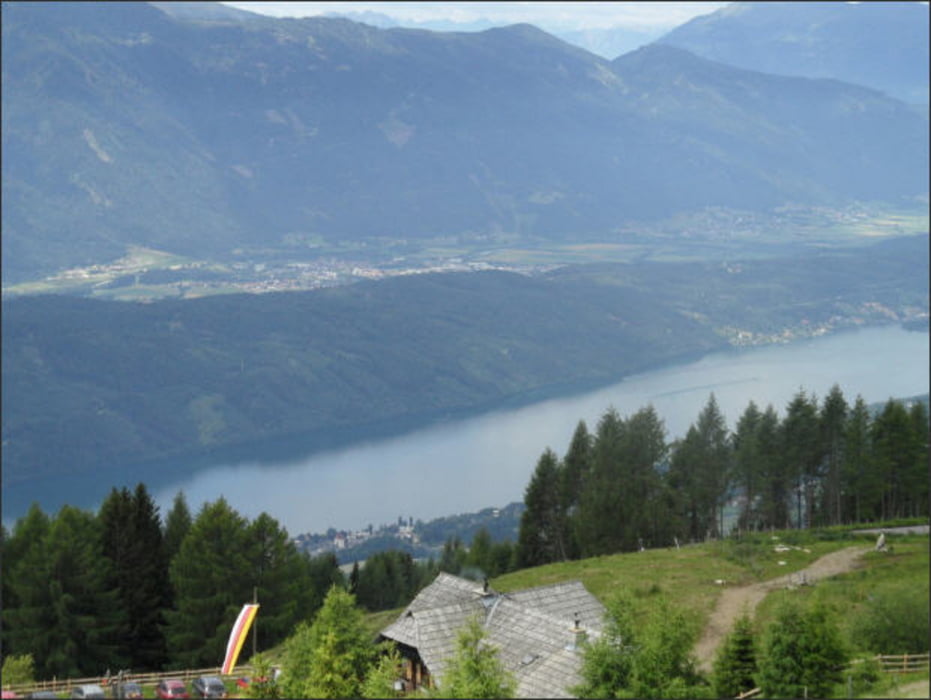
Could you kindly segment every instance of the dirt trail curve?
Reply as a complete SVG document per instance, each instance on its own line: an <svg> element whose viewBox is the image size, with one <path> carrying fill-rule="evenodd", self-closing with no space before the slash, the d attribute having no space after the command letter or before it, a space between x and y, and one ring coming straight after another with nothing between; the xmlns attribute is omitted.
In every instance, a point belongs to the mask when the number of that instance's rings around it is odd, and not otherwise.
<svg viewBox="0 0 931 700"><path fill-rule="evenodd" d="M861 546L855 546L832 552L820 558L803 570L758 583L736 588L724 588L700 639L692 651L700 669L710 672L717 649L732 628L734 623L746 607L747 612L751 615L761 600L771 591L782 589L801 579L809 583L853 570L859 557L872 548Z"/></svg>

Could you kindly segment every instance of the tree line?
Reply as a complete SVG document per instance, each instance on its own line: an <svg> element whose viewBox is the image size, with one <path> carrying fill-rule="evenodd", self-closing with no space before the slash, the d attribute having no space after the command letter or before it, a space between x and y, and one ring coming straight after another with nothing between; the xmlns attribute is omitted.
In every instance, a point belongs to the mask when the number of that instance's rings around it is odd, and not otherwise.
<svg viewBox="0 0 931 700"><path fill-rule="evenodd" d="M601 416L593 435L581 420L562 459L549 447L541 455L525 491L525 500L516 549L516 567L522 567L717 537L726 534L723 514L728 503L737 508L736 528L744 531L814 527L928 515L928 410L922 401L907 405L891 398L874 416L860 395L851 407L836 384L822 401L800 389L780 417L771 404L762 410L751 400L730 432L713 393L683 437L667 444L664 423L650 405L625 418L611 407Z"/></svg>
<svg viewBox="0 0 931 700"><path fill-rule="evenodd" d="M299 620L311 618L332 584L345 585L334 554L311 557L299 551L279 523L265 512L250 521L239 514L222 498L204 505L193 518L182 492L177 495L163 522L144 483L132 490L113 488L96 514L66 504L55 516L46 515L36 503L9 533L3 530L2 613L3 657L32 654L36 678L88 676L126 668L137 672L220 665L228 636L240 607L257 595L262 610L256 624L256 645L263 650L288 638ZM251 644L245 645L244 660L252 653Z"/></svg>

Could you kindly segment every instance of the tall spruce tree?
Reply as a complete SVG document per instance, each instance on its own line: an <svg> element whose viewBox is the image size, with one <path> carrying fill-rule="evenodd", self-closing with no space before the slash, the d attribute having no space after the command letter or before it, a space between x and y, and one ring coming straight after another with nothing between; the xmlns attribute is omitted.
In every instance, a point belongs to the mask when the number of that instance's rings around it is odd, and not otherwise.
<svg viewBox="0 0 931 700"><path fill-rule="evenodd" d="M159 669L165 663L167 652L163 630L164 612L169 605L170 595L167 565L158 511L144 485L139 483L132 494L126 489L113 489L98 511L101 530L103 556L110 561L111 585L118 589L120 605L127 619L126 635L121 641L129 666L136 671Z"/></svg>
<svg viewBox="0 0 931 700"><path fill-rule="evenodd" d="M720 647L714 663L712 678L716 698L733 698L756 687L756 675L758 671L756 649L752 622L745 612L737 619L731 632Z"/></svg>
<svg viewBox="0 0 931 700"><path fill-rule="evenodd" d="M915 516L927 516L929 505L929 482L928 475L929 453L929 416L926 404L917 400L909 409L909 418L911 422L912 432L909 449L911 462L906 481L906 491L910 497L911 510L910 515Z"/></svg>
<svg viewBox="0 0 931 700"><path fill-rule="evenodd" d="M563 459L561 505L565 515L566 531L565 538L568 558L577 559L580 555L579 535L576 528L578 511L582 492L591 470L592 437L584 420L580 420L576 427L568 449Z"/></svg>
<svg viewBox="0 0 931 700"><path fill-rule="evenodd" d="M620 551L622 546L623 511L625 483L622 466L622 438L627 426L613 407L604 412L598 423L591 451L591 464L588 477L583 484L574 529L578 533L582 556L588 557Z"/></svg>
<svg viewBox="0 0 931 700"><path fill-rule="evenodd" d="M50 593L48 543L51 521L37 503L33 503L25 515L16 522L8 540L4 544L1 573L4 581L4 593L2 613L3 656L32 654L37 678L46 678L52 675L47 662L51 649L51 632L54 622Z"/></svg>
<svg viewBox="0 0 931 700"><path fill-rule="evenodd" d="M846 421L844 439L845 449L842 470L842 483L841 487L845 521L860 522L873 518L880 510L882 484L880 476L872 467L873 458L870 437L871 420L868 407L862 396L858 395Z"/></svg>
<svg viewBox="0 0 931 700"><path fill-rule="evenodd" d="M829 618L824 608L820 607L804 610L796 603L785 600L765 632L759 667L758 681L764 697L781 698L829 698L833 686L841 680L841 670L846 660L846 652L836 626Z"/></svg>
<svg viewBox="0 0 931 700"><path fill-rule="evenodd" d="M246 527L247 551L250 568L239 575L250 579L260 605L260 614L254 622L256 643L259 648L266 649L279 644L292 630L301 607L301 600L306 594L308 580L299 555L287 532L274 518L263 512ZM247 649L244 659L252 654Z"/></svg>
<svg viewBox="0 0 931 700"><path fill-rule="evenodd" d="M668 446L665 440L665 425L651 404L640 409L627 419L626 428L621 437L620 451L623 485L622 498L624 517L622 529L621 550L631 550L641 546L665 544L672 539L665 526L671 514L663 509L662 491L662 479L658 468L667 456Z"/></svg>
<svg viewBox="0 0 931 700"><path fill-rule="evenodd" d="M772 527L785 530L790 527L789 504L792 488L792 477L783 453L781 422L776 411L771 404L767 406L760 419L757 435L762 486L761 497L761 527Z"/></svg>
<svg viewBox="0 0 931 700"><path fill-rule="evenodd" d="M838 524L842 522L842 477L845 443L845 437L848 408L847 403L839 386L834 384L824 399L819 416L822 467L821 498L817 523L824 525Z"/></svg>
<svg viewBox="0 0 931 700"><path fill-rule="evenodd" d="M913 429L906 409L902 403L889 399L881 411L873 420L871 428L871 438L874 467L881 476L883 483L880 518L885 519L901 517L908 513L911 499L911 495L907 492L913 460Z"/></svg>
<svg viewBox="0 0 931 700"><path fill-rule="evenodd" d="M126 615L120 602L118 588L112 586L109 560L102 555L100 528L95 515L66 505L59 512L51 524L47 539L46 554L48 558L47 581L53 621L46 631L50 638L44 663L45 675L70 676L86 676L98 673L108 667L125 667L129 661L122 651L121 640L125 638L127 631Z"/></svg>
<svg viewBox="0 0 931 700"><path fill-rule="evenodd" d="M242 605L252 600L247 524L244 518L234 511L221 497L213 503L205 503L192 525L170 567L170 576L175 592L175 609L167 611L166 633L172 666L180 668L196 668L219 665L223 659L229 633Z"/></svg>
<svg viewBox="0 0 931 700"><path fill-rule="evenodd" d="M738 421L731 441L733 454L732 479L742 492L742 504L738 518L738 525L741 529L754 530L760 528L760 518L758 501L762 489L761 458L758 432L762 415L755 403L751 400Z"/></svg>
<svg viewBox="0 0 931 700"><path fill-rule="evenodd" d="M530 567L566 559L566 544L564 540L566 530L564 513L561 505L560 492L561 475L557 457L548 447L539 460L525 492L524 502L526 507L521 516L518 539L518 562L520 567Z"/></svg>
<svg viewBox="0 0 931 700"><path fill-rule="evenodd" d="M165 554L169 563L179 551L183 540L190 530L193 520L183 491L179 491L174 498L172 506L166 516L164 526L164 544Z"/></svg>
<svg viewBox="0 0 931 700"><path fill-rule="evenodd" d="M803 390L799 390L788 404L785 417L782 423L782 453L786 472L791 478L795 507L795 527L801 528L810 526L814 499L817 485L820 480L821 455L817 401L814 395L808 396Z"/></svg>

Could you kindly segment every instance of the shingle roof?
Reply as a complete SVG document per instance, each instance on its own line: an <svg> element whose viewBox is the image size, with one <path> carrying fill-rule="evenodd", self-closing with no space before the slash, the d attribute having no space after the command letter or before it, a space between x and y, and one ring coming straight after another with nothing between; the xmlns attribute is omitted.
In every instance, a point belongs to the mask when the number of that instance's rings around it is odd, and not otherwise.
<svg viewBox="0 0 931 700"><path fill-rule="evenodd" d="M434 679L442 678L446 660L454 654L457 635L471 616L478 616L484 627L487 641L498 649L501 662L517 678L517 697L571 697L569 690L580 682L581 654L572 647L577 634L573 631L576 614L582 627L591 637L600 635L604 606L577 581L534 588L507 594L499 594L490 590L483 595L483 585L443 573L419 594L397 620L382 631L381 636L416 648Z"/></svg>

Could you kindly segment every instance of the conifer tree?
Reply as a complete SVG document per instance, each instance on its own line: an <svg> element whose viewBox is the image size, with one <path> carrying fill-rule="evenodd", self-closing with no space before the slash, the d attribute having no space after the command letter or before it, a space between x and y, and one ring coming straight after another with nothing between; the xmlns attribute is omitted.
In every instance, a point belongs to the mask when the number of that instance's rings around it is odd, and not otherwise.
<svg viewBox="0 0 931 700"><path fill-rule="evenodd" d="M180 550L181 543L191 528L193 520L183 491L179 491L175 496L171 508L166 515L164 529L164 543L165 555L169 563Z"/></svg>
<svg viewBox="0 0 931 700"><path fill-rule="evenodd" d="M48 567L44 569L48 579L43 587L49 591L52 621L44 632L49 636L43 670L46 676L88 676L108 666L125 667L128 661L122 649L121 641L127 634L127 620L119 599L119 590L112 586L109 561L102 554L100 528L95 516L66 504L59 512L49 528L46 551Z"/></svg>
<svg viewBox="0 0 931 700"><path fill-rule="evenodd" d="M743 529L756 530L760 526L758 501L762 487L761 460L758 431L762 415L755 403L750 401L737 423L732 439L732 451L733 455L732 476L734 483L742 489L743 502L738 519L738 526Z"/></svg>
<svg viewBox="0 0 931 700"><path fill-rule="evenodd" d="M733 698L756 687L757 661L752 622L745 612L736 622L733 629L719 649L713 668L713 684L716 697L723 698Z"/></svg>
<svg viewBox="0 0 931 700"><path fill-rule="evenodd" d="M592 438L584 421L580 420L576 427L567 452L563 459L561 494L561 506L564 514L566 526L565 538L568 559L577 559L581 554L577 529L577 515L583 490L591 469Z"/></svg>
<svg viewBox="0 0 931 700"><path fill-rule="evenodd" d="M222 497L213 503L205 503L191 527L170 567L170 576L175 592L175 609L167 611L166 635L173 665L180 668L195 668L218 665L222 662L229 633L242 605L250 601L253 593L249 571L247 523Z"/></svg>
<svg viewBox="0 0 931 700"><path fill-rule="evenodd" d="M757 434L761 480L761 526L787 529L790 523L789 512L789 499L792 487L791 476L787 469L787 463L782 454L782 433L780 419L772 405L768 405L760 418Z"/></svg>
<svg viewBox="0 0 931 700"><path fill-rule="evenodd" d="M530 567L566 559L566 549L564 537L566 531L565 520L560 500L560 486L561 476L557 456L547 448L540 458L525 492L524 502L527 507L521 516L518 540L518 564L522 567Z"/></svg>
<svg viewBox="0 0 931 700"><path fill-rule="evenodd" d="M872 468L873 458L870 440L870 429L871 421L867 405L862 396L858 395L846 421L844 440L845 448L842 472L842 490L844 495L846 521L861 522L875 517L881 509L882 489L881 476Z"/></svg>
<svg viewBox="0 0 931 700"><path fill-rule="evenodd" d="M842 506L841 499L842 477L845 443L845 431L848 409L847 403L839 386L835 383L824 400L819 417L823 473L818 523L823 525L838 524L842 522Z"/></svg>
<svg viewBox="0 0 931 700"><path fill-rule="evenodd" d="M811 523L811 517L815 491L815 487L820 479L821 454L817 402L814 396L809 397L803 390L799 390L788 404L785 417L781 426L782 451L785 473L790 476L795 504L795 524L797 528L808 527Z"/></svg>
<svg viewBox="0 0 931 700"><path fill-rule="evenodd" d="M758 681L764 697L781 698L818 698L829 697L833 686L841 680L841 670L846 660L846 653L836 626L828 617L824 608L819 606L806 611L794 602L784 601L765 633L759 667Z"/></svg>
<svg viewBox="0 0 931 700"><path fill-rule="evenodd" d="M883 481L883 486L880 518L885 519L901 517L907 513L910 502L910 496L907 492L913 460L912 441L913 430L907 411L902 403L890 399L872 422L871 435L873 466Z"/></svg>
<svg viewBox="0 0 931 700"><path fill-rule="evenodd" d="M636 636L633 611L634 605L633 599L627 591L618 591L607 602L603 634L593 641L589 640L584 648L582 666L580 673L583 682L572 691L582 698L619 698L630 686L634 665L634 659L639 643Z"/></svg>
<svg viewBox="0 0 931 700"><path fill-rule="evenodd" d="M121 643L130 668L141 671L161 668L166 658L166 644L163 633L164 613L170 599L167 565L160 523L157 510L144 485L140 483L132 494L126 489L113 489L98 511L101 530L103 556L110 560L111 585L118 589L120 606L126 616L127 632Z"/></svg>
<svg viewBox="0 0 931 700"><path fill-rule="evenodd" d="M591 464L587 479L583 484L574 529L578 533L582 556L588 557L620 551L622 543L623 507L625 482L622 467L621 443L626 425L614 408L609 408L599 420L591 449Z"/></svg>
<svg viewBox="0 0 931 700"><path fill-rule="evenodd" d="M33 503L25 515L16 522L8 539L4 540L2 567L4 593L2 613L3 657L32 653L38 678L50 677L46 663L50 650L50 631L54 622L49 587L49 557L47 551L48 534L51 527L51 521L37 503Z"/></svg>
<svg viewBox="0 0 931 700"><path fill-rule="evenodd" d="M356 606L354 596L334 585L328 593L312 624L302 623L287 643L282 678L284 696L292 698L353 698L362 696L363 684L375 663L377 651L365 626L361 610Z"/></svg>
<svg viewBox="0 0 931 700"><path fill-rule="evenodd" d="M485 643L485 633L478 618L471 618L457 636L455 655L447 663L439 688L439 697L450 698L470 698L478 700L488 698L513 698L516 691L516 682L512 675L505 669L499 658L497 649Z"/></svg>
<svg viewBox="0 0 931 700"><path fill-rule="evenodd" d="M249 579L259 599L261 615L254 621L257 647L266 649L276 645L292 631L307 587L307 580L297 551L287 532L274 518L263 512L247 526L245 535L248 543L249 570L240 572L241 576Z"/></svg>
<svg viewBox="0 0 931 700"><path fill-rule="evenodd" d="M465 563L467 567L473 567L479 571L484 576L491 577L497 575L495 563L492 559L492 544L491 537L486 527L481 527L473 537Z"/></svg>

